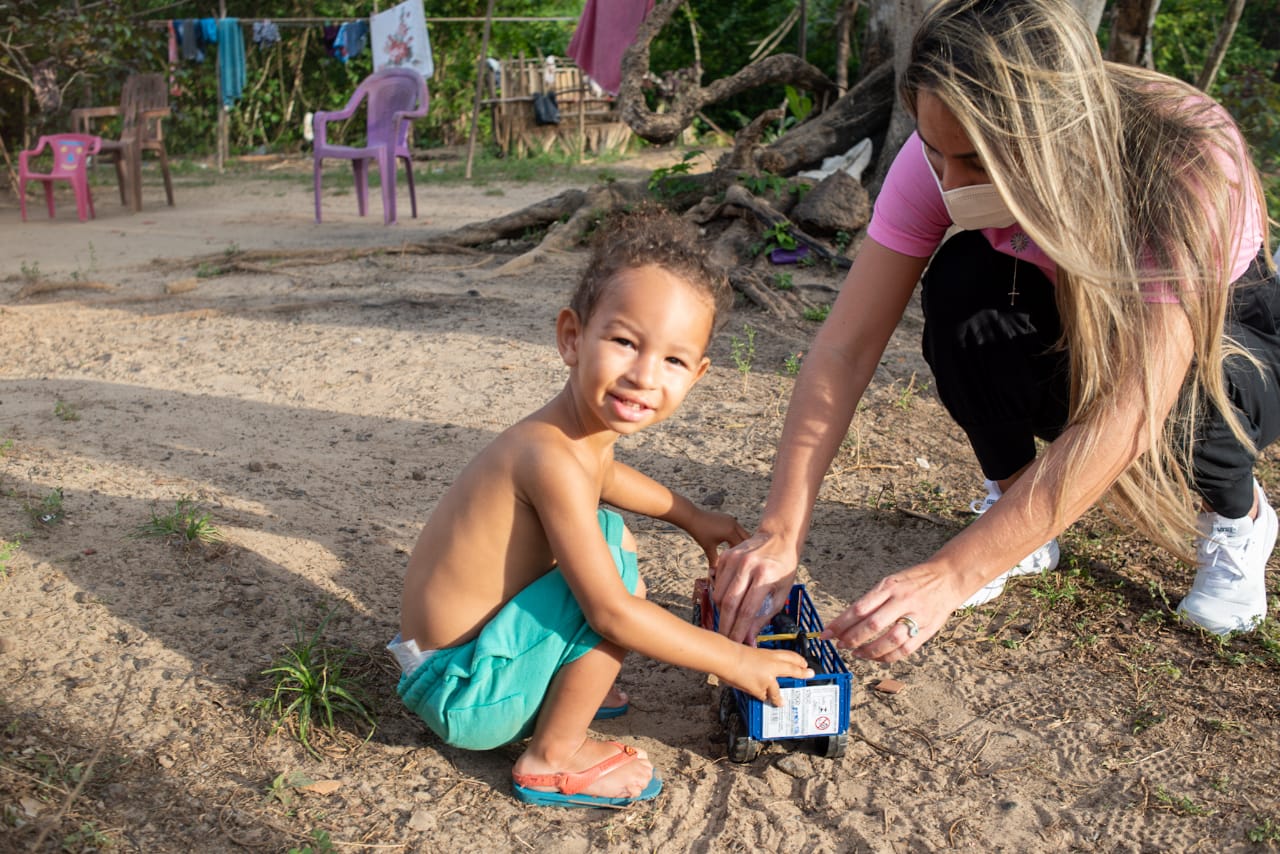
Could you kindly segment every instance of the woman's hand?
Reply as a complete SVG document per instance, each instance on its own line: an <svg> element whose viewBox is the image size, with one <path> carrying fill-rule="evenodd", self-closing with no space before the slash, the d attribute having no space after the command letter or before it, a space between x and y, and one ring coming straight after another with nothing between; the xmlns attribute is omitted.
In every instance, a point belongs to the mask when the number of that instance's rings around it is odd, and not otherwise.
<svg viewBox="0 0 1280 854"><path fill-rule="evenodd" d="M763 532L758 532L719 556L712 579L712 595L719 609L719 632L732 640L751 644L759 632L786 603L796 574L795 550L780 542L776 536Z"/></svg>
<svg viewBox="0 0 1280 854"><path fill-rule="evenodd" d="M934 565L921 564L883 578L867 593L826 625L822 638L835 640L838 647L851 650L856 657L888 663L900 660L918 649L941 628L951 614L965 599L965 592L958 587L956 575Z"/></svg>

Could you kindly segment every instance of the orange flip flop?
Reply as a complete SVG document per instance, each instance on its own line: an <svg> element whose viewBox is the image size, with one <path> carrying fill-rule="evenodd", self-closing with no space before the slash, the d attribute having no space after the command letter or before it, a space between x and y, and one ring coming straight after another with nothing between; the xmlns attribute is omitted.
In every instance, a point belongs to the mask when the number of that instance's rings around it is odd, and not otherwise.
<svg viewBox="0 0 1280 854"><path fill-rule="evenodd" d="M583 789L610 772L636 759L639 753L635 748L616 742L608 742L618 749L618 753L583 771L574 773L563 772L554 774L512 774L515 797L524 802L540 806L577 807L620 807L656 797L661 791L662 783L656 772L640 794L633 797L617 797L613 798L581 794ZM558 791L550 792L529 788L536 786L554 786Z"/></svg>

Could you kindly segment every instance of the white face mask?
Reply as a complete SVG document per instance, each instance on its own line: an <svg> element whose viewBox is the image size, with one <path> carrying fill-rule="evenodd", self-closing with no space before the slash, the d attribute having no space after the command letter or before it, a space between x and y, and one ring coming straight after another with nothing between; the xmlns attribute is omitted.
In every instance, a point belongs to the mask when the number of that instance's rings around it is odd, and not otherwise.
<svg viewBox="0 0 1280 854"><path fill-rule="evenodd" d="M926 163L941 193L944 205L953 222L962 229L973 230L988 228L1003 228L1013 225L1016 220L994 186L989 183L965 186L949 190L943 190L940 180L926 157Z"/></svg>

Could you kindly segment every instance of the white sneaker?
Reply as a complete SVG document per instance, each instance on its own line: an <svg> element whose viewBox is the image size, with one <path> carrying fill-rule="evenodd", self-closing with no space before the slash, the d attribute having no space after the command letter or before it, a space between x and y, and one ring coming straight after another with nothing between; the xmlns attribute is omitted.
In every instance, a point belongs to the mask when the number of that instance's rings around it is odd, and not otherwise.
<svg viewBox="0 0 1280 854"><path fill-rule="evenodd" d="M1178 606L1179 615L1217 635L1254 630L1267 616L1267 601L1265 583L1266 564L1276 543L1278 526L1277 517L1260 486L1255 480L1259 509L1257 518L1228 519L1212 512L1200 514L1197 525L1202 535L1197 540L1197 571L1191 590Z"/></svg>
<svg viewBox="0 0 1280 854"><path fill-rule="evenodd" d="M959 608L967 608L986 604L1001 595L1008 580L1015 577L1042 573L1056 568L1060 559L1060 549L1058 541L1054 538L1029 555L1012 568L994 579L967 599ZM1002 496L1002 490L996 482L988 480L984 482L989 494L984 500L971 502L970 508L975 514L982 515Z"/></svg>

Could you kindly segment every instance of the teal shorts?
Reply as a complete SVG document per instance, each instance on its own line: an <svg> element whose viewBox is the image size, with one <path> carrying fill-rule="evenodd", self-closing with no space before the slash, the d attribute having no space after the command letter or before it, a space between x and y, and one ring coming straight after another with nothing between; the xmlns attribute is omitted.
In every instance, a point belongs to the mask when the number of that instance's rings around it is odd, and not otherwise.
<svg viewBox="0 0 1280 854"><path fill-rule="evenodd" d="M603 640L591 627L557 566L519 592L487 623L476 638L462 645L436 651L416 669L400 678L397 690L405 705L447 744L471 750L491 749L529 736L552 679L559 670L598 645ZM634 594L639 580L636 554L622 549L623 520L616 512L601 508L597 518L627 591Z"/></svg>

